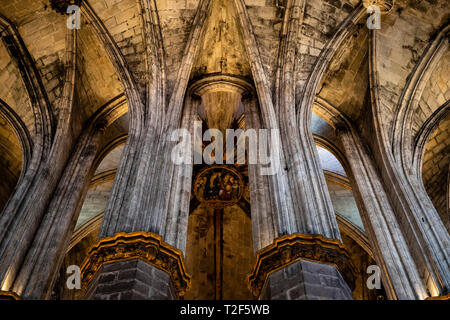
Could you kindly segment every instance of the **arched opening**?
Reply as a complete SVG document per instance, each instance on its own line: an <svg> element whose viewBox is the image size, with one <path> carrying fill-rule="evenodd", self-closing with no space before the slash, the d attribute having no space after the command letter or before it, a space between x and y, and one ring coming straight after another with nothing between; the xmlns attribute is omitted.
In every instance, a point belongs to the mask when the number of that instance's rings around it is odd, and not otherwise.
<svg viewBox="0 0 450 320"><path fill-rule="evenodd" d="M20 177L22 169L23 157L23 153L21 143L13 127L0 111L0 170L1 174L0 185L0 212L1 212L12 194Z"/></svg>
<svg viewBox="0 0 450 320"><path fill-rule="evenodd" d="M103 147L97 155L92 168L93 172L86 195L83 200L82 206L72 235L71 240L59 272L58 280L53 290L53 299L70 300L77 300L84 299L84 292L81 290L68 290L65 284L67 277L66 271L69 266L76 265L81 267L88 250L97 240L105 209L110 196L116 174L127 138L127 134L122 133L127 131L128 118L126 114L112 123L105 134Z"/></svg>
<svg viewBox="0 0 450 320"><path fill-rule="evenodd" d="M367 300L386 299L386 295L383 288L379 289L369 289L366 283L369 276L367 272L367 267L371 265L376 265L365 231L350 184L348 176L344 167L335 155L320 142L316 142L320 160L335 213L337 218L342 240L351 255L351 260L358 271L354 290L353 291L353 298L356 300Z"/></svg>
<svg viewBox="0 0 450 320"><path fill-rule="evenodd" d="M450 159L450 114L448 114L438 125L430 135L424 149L423 160L421 166L422 178L423 184L427 193L448 231L450 232L450 210L449 206L450 200L450 177L449 173Z"/></svg>
<svg viewBox="0 0 450 320"><path fill-rule="evenodd" d="M353 193L350 183L348 172L348 167L345 157L339 148L340 142L333 127L318 115L312 113L312 129L320 162L326 181L327 187L336 216L342 240L351 255L351 259L358 272L354 289L352 293L355 300L367 300L386 299L386 294L382 286L381 290L374 289L369 289L366 283L369 276L367 272L367 267L371 265L376 265L373 254Z"/></svg>
<svg viewBox="0 0 450 320"><path fill-rule="evenodd" d="M104 156L98 165L90 182L88 191L83 203L77 223L76 222L75 232L84 224L94 218L103 213L106 207L113 184L117 170L124 147L126 136L121 136L108 145L102 153Z"/></svg>

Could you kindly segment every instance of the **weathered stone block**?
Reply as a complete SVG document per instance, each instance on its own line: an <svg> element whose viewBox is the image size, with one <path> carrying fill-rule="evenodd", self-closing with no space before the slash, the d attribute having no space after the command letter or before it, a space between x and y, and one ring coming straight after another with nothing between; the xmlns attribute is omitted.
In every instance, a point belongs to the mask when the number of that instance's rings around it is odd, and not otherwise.
<svg viewBox="0 0 450 320"><path fill-rule="evenodd" d="M281 270L276 271L269 276L266 283L264 291L261 295L262 299L279 300L277 299L298 300L353 300L352 293L350 289L335 266L300 260Z"/></svg>
<svg viewBox="0 0 450 320"><path fill-rule="evenodd" d="M128 261L111 263L104 265L98 273L96 280L94 279L87 291L92 293L86 295L86 299L111 300L171 300L176 299L176 295L172 285L171 277L165 272L138 259Z"/></svg>

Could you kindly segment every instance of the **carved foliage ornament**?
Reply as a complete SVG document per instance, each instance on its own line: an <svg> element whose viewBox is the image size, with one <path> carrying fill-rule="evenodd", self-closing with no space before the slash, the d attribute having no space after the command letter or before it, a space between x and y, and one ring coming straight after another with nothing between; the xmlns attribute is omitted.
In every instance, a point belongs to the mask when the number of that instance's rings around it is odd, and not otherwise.
<svg viewBox="0 0 450 320"><path fill-rule="evenodd" d="M343 244L337 240L325 238L320 235L308 235L297 233L283 236L274 240L274 243L261 250L256 253L256 261L253 270L248 276L248 287L255 297L259 297L264 286L266 279L271 273L284 268L294 262L301 260L306 260L321 263L335 265L351 289L355 287L356 273L356 269L350 260L350 256Z"/></svg>
<svg viewBox="0 0 450 320"><path fill-rule="evenodd" d="M67 8L72 5L76 5L80 7L82 3L82 0L50 0L50 4L52 9L60 13L65 14L67 13Z"/></svg>
<svg viewBox="0 0 450 320"><path fill-rule="evenodd" d="M81 272L82 274L83 288L86 289L98 271L105 264L135 259L139 259L155 267L168 273L171 277L176 292L179 296L183 296L190 287L190 276L186 273L183 255L181 251L164 242L160 236L152 233L139 232L127 233L120 232L111 237L100 239L98 243L92 246L88 251L87 256L82 265Z"/></svg>
<svg viewBox="0 0 450 320"><path fill-rule="evenodd" d="M427 300L450 300L450 293L449 293L446 295L434 297L431 297L425 299Z"/></svg>

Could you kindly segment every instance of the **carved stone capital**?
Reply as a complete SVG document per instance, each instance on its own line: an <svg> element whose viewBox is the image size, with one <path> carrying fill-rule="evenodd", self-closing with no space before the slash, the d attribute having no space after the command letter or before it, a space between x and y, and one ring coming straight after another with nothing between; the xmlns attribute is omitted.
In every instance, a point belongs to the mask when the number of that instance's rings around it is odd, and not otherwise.
<svg viewBox="0 0 450 320"><path fill-rule="evenodd" d="M21 299L16 293L8 291L0 291L0 300L21 300Z"/></svg>
<svg viewBox="0 0 450 320"><path fill-rule="evenodd" d="M139 259L155 267L168 273L171 277L176 292L179 296L183 296L190 287L191 283L190 276L186 273L183 255L182 251L164 242L161 236L152 233L140 232L118 233L111 237L101 239L88 250L88 253L82 265L81 271L82 275L83 289L87 288L93 278L103 265L110 263L135 259Z"/></svg>
<svg viewBox="0 0 450 320"><path fill-rule="evenodd" d="M392 9L394 6L394 0L364 0L362 1L365 8L367 8L371 6L376 6L380 8L380 12L384 14L389 13Z"/></svg>
<svg viewBox="0 0 450 320"><path fill-rule="evenodd" d="M76 5L80 7L82 3L82 0L50 0L50 4L52 9L60 13L65 14L67 13L67 8L72 5Z"/></svg>
<svg viewBox="0 0 450 320"><path fill-rule="evenodd" d="M351 289L355 287L356 273L356 269L350 260L350 256L347 250L342 243L337 240L325 238L320 235L308 235L297 233L283 236L274 240L273 244L269 245L256 253L256 261L252 271L248 276L248 284L249 288L255 297L259 297L263 289L265 283L268 277L271 273L284 268L290 264L299 260L306 260L336 266Z"/></svg>

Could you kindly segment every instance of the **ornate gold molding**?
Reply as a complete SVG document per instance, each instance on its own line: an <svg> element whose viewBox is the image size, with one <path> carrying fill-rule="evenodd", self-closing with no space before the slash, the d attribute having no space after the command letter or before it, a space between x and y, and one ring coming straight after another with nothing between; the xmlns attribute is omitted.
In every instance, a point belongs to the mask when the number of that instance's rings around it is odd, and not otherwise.
<svg viewBox="0 0 450 320"><path fill-rule="evenodd" d="M424 300L450 300L450 293L447 293L449 294L443 296L429 297Z"/></svg>
<svg viewBox="0 0 450 320"><path fill-rule="evenodd" d="M130 233L118 233L111 237L101 239L88 250L88 254L82 265L81 272L82 274L83 288L86 289L96 274L104 264L135 259L139 259L161 270L166 272L170 275L176 292L179 296L183 296L190 287L191 283L190 277L186 272L183 255L182 251L164 242L161 236L149 232L149 233L139 231Z"/></svg>
<svg viewBox="0 0 450 320"><path fill-rule="evenodd" d="M21 299L16 293L8 291L0 291L0 300L21 300Z"/></svg>
<svg viewBox="0 0 450 320"><path fill-rule="evenodd" d="M284 268L290 264L300 260L306 260L321 263L335 265L343 276L350 288L354 288L356 277L356 270L350 259L350 255L344 245L338 240L326 238L320 235L308 235L297 233L283 236L274 240L273 244L266 247L256 253L256 261L252 271L248 276L248 287L255 297L259 297L266 281L266 280L271 273Z"/></svg>

